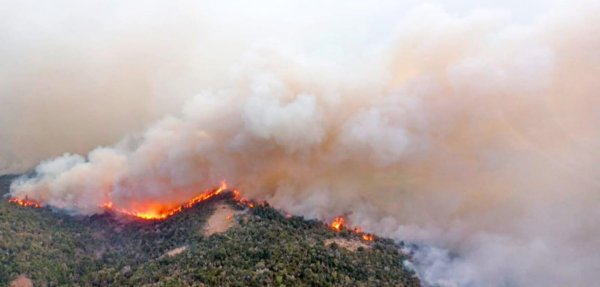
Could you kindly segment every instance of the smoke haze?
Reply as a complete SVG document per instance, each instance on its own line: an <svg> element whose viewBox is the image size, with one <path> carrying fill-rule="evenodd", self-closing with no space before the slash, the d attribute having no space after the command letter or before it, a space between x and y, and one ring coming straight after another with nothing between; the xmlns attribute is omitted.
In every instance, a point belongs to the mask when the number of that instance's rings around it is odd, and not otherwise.
<svg viewBox="0 0 600 287"><path fill-rule="evenodd" d="M140 210L154 206L174 206L225 180L248 197L265 201L292 213L325 220L348 213L350 223L381 235L417 244L414 265L426 286L593 286L600 271L600 169L600 98L596 95L600 88L600 4L592 2L533 4L526 10L491 5L447 4L332 2L318 4L267 2L218 4L178 2L168 5L150 1L126 4L117 1L84 5L74 2L46 4L25 1L0 9L0 135L0 170L17 173L35 167L35 176L18 180L11 187L11 196L28 198L70 212L89 215L103 212L102 204L110 201L118 208Z"/></svg>

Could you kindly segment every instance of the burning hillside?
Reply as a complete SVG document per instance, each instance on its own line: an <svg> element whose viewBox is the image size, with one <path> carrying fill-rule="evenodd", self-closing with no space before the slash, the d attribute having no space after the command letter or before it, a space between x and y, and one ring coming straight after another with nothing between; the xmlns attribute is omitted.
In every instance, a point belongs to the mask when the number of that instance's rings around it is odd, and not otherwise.
<svg viewBox="0 0 600 287"><path fill-rule="evenodd" d="M147 220L162 220L181 212L185 209L190 208L197 204L210 199L228 190L225 181L219 187L214 189L203 192L181 204L171 207L160 204L160 202L147 204L141 203L138 204L139 208L135 210L129 210L127 209L114 207L112 202L103 203L101 206L109 212L114 212L119 214L131 216Z"/></svg>
<svg viewBox="0 0 600 287"><path fill-rule="evenodd" d="M34 286L73 284L105 286L173 285L242 286L318 285L353 286L360 284L367 286L420 286L415 275L404 267L409 257L400 251L401 246L390 240L378 238L372 241L363 241L360 235L344 228L336 231L324 223L295 216L285 216L265 203L253 205L239 199L239 193L224 189L215 189L221 191L185 207L170 216L148 220L122 220L122 215L111 213L89 217L74 217L46 208L25 207L9 201L0 202L0 213L4 217L0 246L5 252L0 253L0 285L6 285L13 280L32 280ZM0 185L5 193L7 177L1 177ZM225 228L217 226L223 220L234 222ZM62 264L54 264L58 259Z"/></svg>
<svg viewBox="0 0 600 287"><path fill-rule="evenodd" d="M227 184L223 181L220 186L217 188L203 192L181 204L174 207L166 207L159 204L141 204L144 208L137 210L130 210L119 208L115 208L112 202L103 203L101 206L106 212L114 214L117 216L124 216L153 221L164 220L168 218L209 200L221 194L229 194L232 201L239 206L250 208L254 208L256 203L242 197L241 192L235 189L231 190L227 190ZM337 216L328 226L334 231L338 233L347 230L352 233L357 235L365 241L373 241L376 237L372 234L363 232L360 227L356 227L349 229L346 225L346 219L342 216ZM24 207L41 208L42 206L38 202L26 199L9 198L7 202ZM293 216L286 212L286 219Z"/></svg>
<svg viewBox="0 0 600 287"><path fill-rule="evenodd" d="M227 192L227 188L226 183L222 183L220 187L200 193L200 194L183 203L172 207L158 203L139 203L138 206L141 206L137 209L131 210L115 207L113 203L109 201L100 205L100 207L109 213L114 213L121 216L130 216L145 220L162 220L181 212L186 209L192 207L197 204L210 199L224 192ZM26 197L22 199L16 198L9 198L7 202L26 207L41 208L42 206L38 201L31 200ZM244 204L253 206L254 204L247 200L239 198L239 192L234 190L230 191L234 196L239 204Z"/></svg>
<svg viewBox="0 0 600 287"><path fill-rule="evenodd" d="M342 231L346 228L345 224L346 220L341 216L335 218L334 219L330 224L330 228L335 231L337 232L341 232ZM365 241L373 241L376 237L372 234L363 232L361 228L359 227L355 227L353 228L348 230L353 233L356 234Z"/></svg>
<svg viewBox="0 0 600 287"><path fill-rule="evenodd" d="M12 203L25 207L29 207L40 208L41 206L41 204L35 201L27 199L27 197L23 198L25 199L11 198L8 200L11 204Z"/></svg>
<svg viewBox="0 0 600 287"><path fill-rule="evenodd" d="M110 200L99 205L103 210L109 213L114 213L120 216L130 216L145 220L162 220L181 212L186 209L193 207L195 205L210 199L222 193L227 192L232 193L234 199L240 204L253 207L254 203L241 197L241 193L236 190L227 190L227 184L223 181L220 186L216 188L202 192L196 196L178 205L170 205L162 204L159 202L152 202L148 203L140 202L135 205L139 206L135 209L128 209L116 207ZM8 202L25 207L41 208L42 206L38 201L30 200L26 197L21 199L12 197L8 199Z"/></svg>

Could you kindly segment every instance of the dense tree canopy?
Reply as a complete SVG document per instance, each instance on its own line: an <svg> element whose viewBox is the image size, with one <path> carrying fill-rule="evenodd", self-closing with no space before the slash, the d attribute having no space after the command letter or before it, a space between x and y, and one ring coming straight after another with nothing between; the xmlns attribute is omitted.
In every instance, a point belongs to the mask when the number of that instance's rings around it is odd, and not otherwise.
<svg viewBox="0 0 600 287"><path fill-rule="evenodd" d="M334 232L321 222L295 217L287 218L268 205L258 206L236 215L237 226L223 233L205 236L203 232L204 223L214 210L215 202L224 202L242 211L229 194L224 195L197 205L163 221L144 221L120 218L109 214L88 217L74 216L44 208L24 208L1 200L0 208L0 285L7 285L21 274L31 278L35 286L64 286L76 284L83 286L333 286L419 286L418 279L403 266L407 256L398 251L400 246L389 240L378 239L354 251L342 248L337 243L325 244L326 239L343 238L350 240L361 240L358 235L348 231ZM0 191L6 194L11 177L0 177ZM170 257L166 253L177 248L184 251Z"/></svg>

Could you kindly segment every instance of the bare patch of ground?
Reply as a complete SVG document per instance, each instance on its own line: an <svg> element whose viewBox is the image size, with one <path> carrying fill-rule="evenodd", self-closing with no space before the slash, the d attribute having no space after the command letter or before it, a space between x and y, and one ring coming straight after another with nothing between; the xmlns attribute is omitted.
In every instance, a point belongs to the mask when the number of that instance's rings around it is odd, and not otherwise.
<svg viewBox="0 0 600 287"><path fill-rule="evenodd" d="M187 249L187 246L183 246L171 250L166 253L165 255L171 257L175 256L182 253L183 252Z"/></svg>
<svg viewBox="0 0 600 287"><path fill-rule="evenodd" d="M369 248L369 245L357 240L353 240L341 238L332 238L330 239L326 239L324 242L325 246L328 246L334 243L341 247L351 251L356 251L359 247L368 248Z"/></svg>
<svg viewBox="0 0 600 287"><path fill-rule="evenodd" d="M188 249L188 246L182 246L170 250L165 253L159 257L157 258L160 260L176 256L184 252ZM127 273L131 271L131 267L129 266L125 266L126 270L121 270L122 273Z"/></svg>
<svg viewBox="0 0 600 287"><path fill-rule="evenodd" d="M21 275L11 282L9 286L12 287L33 287L33 284L31 280L25 276L23 275Z"/></svg>
<svg viewBox="0 0 600 287"><path fill-rule="evenodd" d="M214 234L225 232L236 224L235 218L234 218L236 214L243 213L240 211L234 210L231 206L224 204L220 204L216 206L214 213L211 216L207 221L204 228L204 235L207 236Z"/></svg>

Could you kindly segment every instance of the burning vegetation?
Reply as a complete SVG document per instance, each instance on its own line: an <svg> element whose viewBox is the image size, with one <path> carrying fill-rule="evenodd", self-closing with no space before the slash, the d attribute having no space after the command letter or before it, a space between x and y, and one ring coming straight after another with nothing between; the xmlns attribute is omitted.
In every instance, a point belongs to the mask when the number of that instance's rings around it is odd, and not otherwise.
<svg viewBox="0 0 600 287"><path fill-rule="evenodd" d="M337 232L341 232L345 227L346 225L346 221L344 217L343 216L339 216L335 218L334 218L330 225L329 225L331 229ZM372 234L363 232L361 228L359 227L355 227L353 228L348 230L353 233L360 236L364 241L373 241L376 237Z"/></svg>
<svg viewBox="0 0 600 287"><path fill-rule="evenodd" d="M195 205L201 202L203 202L225 192L229 191L233 193L233 198L237 203L246 207L253 208L255 203L242 197L241 193L237 189L229 190L226 182L222 182L220 186L214 189L206 191L179 205L174 207L171 207L159 204L152 204L140 209L128 209L115 207L114 203L110 201L104 203L99 207L110 213L114 213L146 220L163 220ZM26 197L23 199L15 198L11 198L7 201L25 207L41 208L41 204L35 200L31 200Z"/></svg>
<svg viewBox="0 0 600 287"><path fill-rule="evenodd" d="M212 190L206 191L198 195L184 203L178 206L171 208L158 205L152 205L145 209L140 211L136 210L130 210L119 208L115 208L112 202L108 202L102 206L104 209L126 215L132 216L146 220L162 220L174 215L201 202L205 201L227 190L227 184L224 181L219 187Z"/></svg>
<svg viewBox="0 0 600 287"><path fill-rule="evenodd" d="M167 207L159 205L150 205L142 210L131 210L115 207L112 201L102 204L101 208L110 213L114 213L122 215L129 216L144 220L163 220L192 207L202 202L204 202L218 195L228 191L227 183L224 180L219 187L202 193L196 196L184 203L175 207ZM363 241L372 241L376 238L373 234L362 232L361 227L355 227L351 229L346 228L346 220L342 215L334 218L329 225L332 230L338 233L346 229L352 233L358 235ZM255 208L255 202L242 197L241 192L236 189L230 190L233 200L239 205L250 208ZM13 198L9 198L9 202L25 207L41 208L41 204L35 200L31 200L26 197L25 199ZM292 218L287 212L285 218Z"/></svg>
<svg viewBox="0 0 600 287"><path fill-rule="evenodd" d="M344 218L342 217L336 217L331 223L330 225L333 230L338 232L341 231L344 226L345 222Z"/></svg>
<svg viewBox="0 0 600 287"><path fill-rule="evenodd" d="M29 200L26 196L24 199L12 198L11 197L8 201L11 203L12 203L25 207L41 208L41 204L36 201L32 200Z"/></svg>
<svg viewBox="0 0 600 287"><path fill-rule="evenodd" d="M113 206L112 213L90 216L71 216L45 208L24 208L17 202L31 202L23 200L0 201L0 213L5 218L0 246L8 251L0 253L0 286L7 286L24 273L37 286L79 285L114 286L168 285L179 286L393 286L414 287L421 286L414 273L405 268L403 261L410 259L400 251L401 245L391 240L379 239L372 243L363 241L343 224L339 232L319 221L309 220L274 209L265 202L252 202L242 198L238 190L216 189L203 194L207 199L197 201L193 199L182 205L181 211L163 219L122 221ZM206 232L214 219L232 225L217 232ZM9 188L0 178L0 196Z"/></svg>

